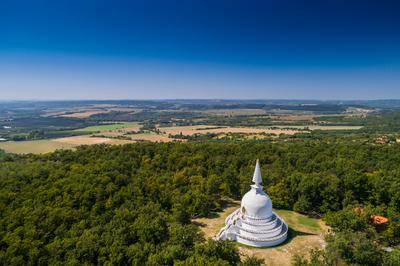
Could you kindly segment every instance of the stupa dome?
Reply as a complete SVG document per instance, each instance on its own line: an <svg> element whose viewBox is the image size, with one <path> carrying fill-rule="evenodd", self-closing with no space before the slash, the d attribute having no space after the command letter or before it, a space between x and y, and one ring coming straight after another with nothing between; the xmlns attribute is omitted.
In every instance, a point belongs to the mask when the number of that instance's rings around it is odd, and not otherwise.
<svg viewBox="0 0 400 266"><path fill-rule="evenodd" d="M270 217L272 214L272 201L266 193L260 189L254 187L244 195L241 202L241 213L255 219L264 219Z"/></svg>
<svg viewBox="0 0 400 266"><path fill-rule="evenodd" d="M271 200L267 194L263 191L262 186L262 181L261 170L260 165L258 160L257 160L255 169L252 180L254 183L251 187L250 191L247 192L243 197L241 203L241 213L255 219L264 219L270 217L272 214L272 204Z"/></svg>

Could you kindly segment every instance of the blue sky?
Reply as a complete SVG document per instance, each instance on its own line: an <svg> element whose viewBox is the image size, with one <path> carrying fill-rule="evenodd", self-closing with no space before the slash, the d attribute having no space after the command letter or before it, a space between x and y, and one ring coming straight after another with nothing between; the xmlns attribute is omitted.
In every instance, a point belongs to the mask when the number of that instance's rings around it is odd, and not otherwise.
<svg viewBox="0 0 400 266"><path fill-rule="evenodd" d="M367 99L400 98L400 1L356 1L352 0L320 1L281 0L247 1L195 1L88 1L65 0L53 1L32 1L4 0L0 3L0 99L152 99L175 98L312 99Z"/></svg>

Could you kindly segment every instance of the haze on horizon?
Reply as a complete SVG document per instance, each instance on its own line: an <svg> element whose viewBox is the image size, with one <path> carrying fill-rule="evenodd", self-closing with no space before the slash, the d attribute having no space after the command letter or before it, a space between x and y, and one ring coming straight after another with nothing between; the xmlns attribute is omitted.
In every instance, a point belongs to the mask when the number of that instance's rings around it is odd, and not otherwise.
<svg viewBox="0 0 400 266"><path fill-rule="evenodd" d="M400 1L329 1L291 1L287 0L277 1L108 1L47 0L37 1L15 1L8 0L0 2L0 100L27 99L45 100L80 99L224 99L381 99L400 98Z"/></svg>

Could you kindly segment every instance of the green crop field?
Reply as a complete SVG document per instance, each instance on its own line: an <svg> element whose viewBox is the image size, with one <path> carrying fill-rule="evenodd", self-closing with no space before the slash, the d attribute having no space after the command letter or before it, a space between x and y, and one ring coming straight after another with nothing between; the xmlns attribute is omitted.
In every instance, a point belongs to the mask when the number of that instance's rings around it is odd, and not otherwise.
<svg viewBox="0 0 400 266"><path fill-rule="evenodd" d="M97 132L115 130L125 128L134 127L138 125L138 123L136 122L125 122L121 123L117 123L101 125L91 126L74 130L77 132L89 132L87 133L93 132Z"/></svg>

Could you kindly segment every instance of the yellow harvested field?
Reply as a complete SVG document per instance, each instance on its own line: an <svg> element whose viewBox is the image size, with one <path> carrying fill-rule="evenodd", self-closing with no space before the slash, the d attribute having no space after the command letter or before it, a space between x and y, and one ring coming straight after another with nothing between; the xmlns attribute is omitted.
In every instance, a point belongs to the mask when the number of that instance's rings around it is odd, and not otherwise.
<svg viewBox="0 0 400 266"><path fill-rule="evenodd" d="M101 137L81 136L72 136L74 137L69 137L54 139L52 139L52 141L60 143L64 143L77 146L82 145L88 145L103 144L103 143L115 145L120 144L132 143L132 141L128 140L124 140L116 139Z"/></svg>
<svg viewBox="0 0 400 266"><path fill-rule="evenodd" d="M271 117L275 120L282 121L312 121L315 116L316 118L316 115L308 114L302 114L300 115L283 115Z"/></svg>
<svg viewBox="0 0 400 266"><path fill-rule="evenodd" d="M122 145L127 144L135 142L130 140L116 139L110 139L110 141L105 144L116 145Z"/></svg>
<svg viewBox="0 0 400 266"><path fill-rule="evenodd" d="M107 138L98 137L84 136L72 136L74 137L69 137L54 139L52 141L61 143L65 143L75 145L89 145L106 143L111 141L111 139Z"/></svg>
<svg viewBox="0 0 400 266"><path fill-rule="evenodd" d="M244 109L211 109L197 112L210 115L223 116L243 116L262 115L267 114L266 110L262 109L248 109L242 108Z"/></svg>
<svg viewBox="0 0 400 266"><path fill-rule="evenodd" d="M325 245L324 236L327 232L328 228L321 220L310 218L300 214L291 211L275 210L288 224L290 229L289 238L288 240L279 246L266 248L259 248L249 247L241 244L237 244L240 253L242 257L249 256L255 256L264 260L265 265L280 266L291 265L292 256L296 255L307 256L311 249L322 249ZM202 218L192 219L194 224L199 225L206 238L211 238L217 234L224 225L224 221L227 216L240 206L240 202L235 201L230 203L226 209L215 218Z"/></svg>
<svg viewBox="0 0 400 266"><path fill-rule="evenodd" d="M103 104L91 104L88 106L100 108L105 108L118 107L118 105L117 104L113 104L103 103L105 104L101 103Z"/></svg>
<svg viewBox="0 0 400 266"><path fill-rule="evenodd" d="M94 109L96 108L91 109L87 109L75 110L73 109L69 110L69 113L63 112L54 113L53 115L57 115L62 117L77 118L87 118L93 115L98 114L104 114L112 112L127 112L136 113L142 111L142 109L126 107L111 107L107 108L105 107L101 109Z"/></svg>
<svg viewBox="0 0 400 266"><path fill-rule="evenodd" d="M160 134L150 133L145 133L141 134L130 134L125 136L132 138L131 139L134 141L143 141L160 142L170 142L175 140L173 139L168 137Z"/></svg>
<svg viewBox="0 0 400 266"><path fill-rule="evenodd" d="M333 126L325 125L327 126L321 125L312 125L314 126L309 126L309 129L312 130L357 130L363 128L363 126Z"/></svg>
<svg viewBox="0 0 400 266"><path fill-rule="evenodd" d="M376 109L370 109L354 107L349 107L346 109L346 113L357 114L366 114L376 111Z"/></svg>
<svg viewBox="0 0 400 266"><path fill-rule="evenodd" d="M130 143L134 141L126 140L112 139L108 138L104 138L85 136L75 136L73 137L69 137L54 139L39 140L25 141L16 141L0 142L0 148L10 153L25 154L29 153L40 154L52 152L59 149L72 149L81 145L88 145L101 144L103 143L113 145L118 145Z"/></svg>
<svg viewBox="0 0 400 266"><path fill-rule="evenodd" d="M241 127L221 127L210 125L198 125L194 126L187 126L165 127L160 127L159 130L165 134L178 135L180 134L190 136L196 134L219 133L223 134L230 133L237 133L258 134L263 133L280 135L278 134L285 134L292 135L297 133L300 131L293 129L273 129L263 128Z"/></svg>
<svg viewBox="0 0 400 266"><path fill-rule="evenodd" d="M110 108L109 110L111 111L118 112L124 112L137 113L143 111L143 109L128 107L118 107L114 108Z"/></svg>
<svg viewBox="0 0 400 266"><path fill-rule="evenodd" d="M93 115L103 113L107 113L110 111L100 110L91 110L93 111L88 111L72 113L64 114L58 116L64 117L75 118L87 118Z"/></svg>
<svg viewBox="0 0 400 266"><path fill-rule="evenodd" d="M77 146L76 145L68 143L56 142L52 140L34 140L30 141L16 141L0 142L0 149L2 149L9 153L26 154L30 153L39 154L45 153L52 152L58 149L71 149Z"/></svg>
<svg viewBox="0 0 400 266"><path fill-rule="evenodd" d="M286 125L278 125L272 127L281 128L300 129L304 129L308 128L310 130L357 130L362 128L364 126L343 126L325 125L312 125L304 126Z"/></svg>
<svg viewBox="0 0 400 266"><path fill-rule="evenodd" d="M66 114L69 110L64 108L55 108L53 109L47 110L41 115L42 117L59 116Z"/></svg>

